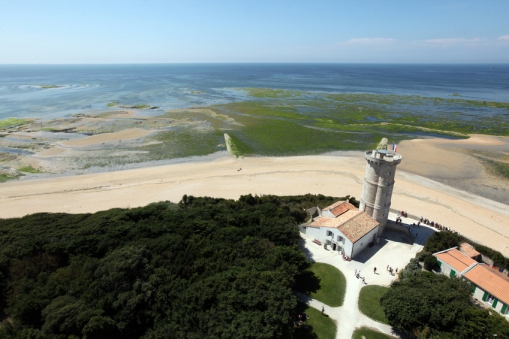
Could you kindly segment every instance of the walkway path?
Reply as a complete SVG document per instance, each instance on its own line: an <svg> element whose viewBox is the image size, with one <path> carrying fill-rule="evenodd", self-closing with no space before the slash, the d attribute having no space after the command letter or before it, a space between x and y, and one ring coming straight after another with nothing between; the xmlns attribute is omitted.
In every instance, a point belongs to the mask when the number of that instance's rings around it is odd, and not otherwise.
<svg viewBox="0 0 509 339"><path fill-rule="evenodd" d="M355 277L355 270L361 270L360 275L365 278L365 284L387 286L398 277L392 276L386 269L388 264L394 269L402 270L413 257L422 249L422 245L433 231L422 225L419 230L420 234L413 245L384 239L378 244L365 250L352 261L344 261L339 252L326 249L312 242L312 238L302 234L301 246L310 261L315 262L327 263L337 268L345 275L347 283L344 304L340 307L330 307L321 302L302 295L297 295L300 300L321 311L324 305L326 315L337 322L337 339L351 338L355 329L365 326L376 329L383 333L399 337L390 326L380 323L369 318L360 312L358 308L358 299L360 290L364 285L361 280ZM377 274L374 273L374 267L377 267Z"/></svg>

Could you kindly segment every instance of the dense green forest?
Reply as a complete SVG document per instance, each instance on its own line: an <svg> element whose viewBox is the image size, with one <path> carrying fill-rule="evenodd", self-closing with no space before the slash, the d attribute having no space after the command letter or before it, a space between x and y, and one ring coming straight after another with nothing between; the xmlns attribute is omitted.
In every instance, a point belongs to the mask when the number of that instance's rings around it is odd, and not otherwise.
<svg viewBox="0 0 509 339"><path fill-rule="evenodd" d="M109 210L91 214L34 214L19 219L0 219L0 338L291 338L302 338L304 334L293 326L297 304L293 291L299 276L310 276L309 265L298 247L299 235L295 225L306 218L305 208L315 205L326 206L339 198L309 195L297 197L254 196L248 195L236 201L223 199L184 197L178 205L167 202L154 203L142 208ZM314 338L312 330L307 337Z"/></svg>

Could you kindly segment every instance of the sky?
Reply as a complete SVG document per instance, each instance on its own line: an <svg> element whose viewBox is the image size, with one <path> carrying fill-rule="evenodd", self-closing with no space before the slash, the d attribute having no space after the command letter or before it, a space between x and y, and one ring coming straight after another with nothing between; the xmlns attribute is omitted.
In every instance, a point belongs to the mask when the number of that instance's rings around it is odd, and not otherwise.
<svg viewBox="0 0 509 339"><path fill-rule="evenodd" d="M122 63L227 63L237 62L360 63L509 63L509 1L387 0L233 0L178 0L85 0L0 0L0 64L99 64Z"/></svg>

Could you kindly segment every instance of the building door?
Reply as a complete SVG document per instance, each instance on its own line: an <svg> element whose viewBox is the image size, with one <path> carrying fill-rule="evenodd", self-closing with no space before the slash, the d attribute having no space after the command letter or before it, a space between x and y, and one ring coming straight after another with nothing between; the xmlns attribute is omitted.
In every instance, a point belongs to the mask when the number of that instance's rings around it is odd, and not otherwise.
<svg viewBox="0 0 509 339"><path fill-rule="evenodd" d="M335 252L336 248L336 244L334 242L332 245L332 248Z"/></svg>

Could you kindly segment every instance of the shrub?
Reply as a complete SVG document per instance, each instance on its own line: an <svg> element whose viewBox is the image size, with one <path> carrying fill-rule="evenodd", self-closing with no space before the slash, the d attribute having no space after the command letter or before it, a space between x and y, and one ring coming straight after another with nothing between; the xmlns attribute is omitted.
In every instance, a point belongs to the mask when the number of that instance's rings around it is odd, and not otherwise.
<svg viewBox="0 0 509 339"><path fill-rule="evenodd" d="M424 260L424 268L429 271L431 271L436 267L438 266L438 262L435 256L429 255L431 256L427 256Z"/></svg>

